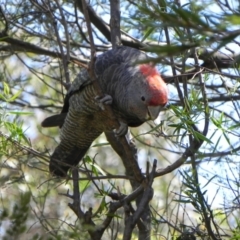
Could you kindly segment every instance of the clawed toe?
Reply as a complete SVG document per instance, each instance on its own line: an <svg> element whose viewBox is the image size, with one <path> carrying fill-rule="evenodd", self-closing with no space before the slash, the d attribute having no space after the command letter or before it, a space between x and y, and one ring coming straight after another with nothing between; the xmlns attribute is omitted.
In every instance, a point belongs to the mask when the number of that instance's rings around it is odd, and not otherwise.
<svg viewBox="0 0 240 240"><path fill-rule="evenodd" d="M113 100L111 96L109 95L104 94L106 95L102 96L97 96L94 98L97 103L102 110L105 110L104 105L111 105Z"/></svg>
<svg viewBox="0 0 240 240"><path fill-rule="evenodd" d="M126 135L128 130L128 125L125 123L120 121L119 124L120 122L120 127L119 128L114 130L114 132L117 137Z"/></svg>

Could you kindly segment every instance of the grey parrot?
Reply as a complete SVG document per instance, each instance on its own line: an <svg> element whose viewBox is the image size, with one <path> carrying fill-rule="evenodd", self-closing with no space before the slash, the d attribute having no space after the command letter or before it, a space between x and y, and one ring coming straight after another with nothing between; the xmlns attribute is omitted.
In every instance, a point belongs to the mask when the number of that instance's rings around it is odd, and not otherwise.
<svg viewBox="0 0 240 240"><path fill-rule="evenodd" d="M60 143L56 148L50 159L50 172L56 176L65 177L68 171L72 166L76 166L84 156L94 140L103 132L112 131L113 127L109 122L109 116L104 107L105 104L110 104L114 114L120 125L119 129L116 129L116 135L122 135L126 134L128 127L137 127L147 121L156 119L162 109L168 103L168 89L155 67L150 64L142 63L148 59L147 55L141 51L133 48L123 46L119 46L102 54L96 58L94 71L99 85L104 95L99 96L93 81L89 75L89 72L85 69L78 74L67 93L61 113L47 118L42 123L43 127L59 126L61 128Z"/></svg>

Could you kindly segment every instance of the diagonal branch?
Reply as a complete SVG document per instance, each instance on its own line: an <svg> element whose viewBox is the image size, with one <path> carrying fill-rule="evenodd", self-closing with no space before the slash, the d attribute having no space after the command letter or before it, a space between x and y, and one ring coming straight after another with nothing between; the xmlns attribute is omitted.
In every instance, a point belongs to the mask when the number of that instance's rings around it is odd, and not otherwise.
<svg viewBox="0 0 240 240"><path fill-rule="evenodd" d="M94 10L90 5L87 5L87 12L89 16L89 18L91 22L105 37L110 43L111 41L111 33L109 25L104 22L101 17L97 15L97 14ZM145 45L138 40L134 38L126 36L121 36L121 41L123 45L133 47L139 49L144 47ZM81 0L75 0L77 6L82 13L84 12L84 8Z"/></svg>
<svg viewBox="0 0 240 240"><path fill-rule="evenodd" d="M91 26L85 0L82 0L82 5L85 18L87 26L91 48L91 59L90 64L88 69L90 77L94 80L93 84L96 91L99 96L103 96L103 93L99 84L96 77L94 69L95 63L95 48L94 43ZM90 214L87 220L85 214L81 211L80 204L80 198L78 182L79 177L78 174L78 170L74 169L72 173L73 175L74 190L74 194L72 198L74 199L74 203L69 205L71 208L80 219L84 219L83 223L87 223L94 227L95 225L91 219L92 212L89 211ZM127 141L125 136L119 138L120 143L127 154L127 158L131 164L127 164L133 169L133 173L137 181L142 182L143 176L134 156L132 151ZM92 239L101 239L102 234L106 229L110 223L113 217L107 217L103 224L101 228L93 228L96 230L89 229L88 231ZM105 110L109 120L108 124L111 124L116 129L120 127L120 125L115 116L110 106L105 106ZM120 206L119 205L110 208L110 213L114 213ZM140 189L142 188L140 185Z"/></svg>
<svg viewBox="0 0 240 240"><path fill-rule="evenodd" d="M5 42L11 44L9 45L0 46L0 51L5 51L10 52L8 51L27 52L37 54L50 56L52 57L61 58L61 53L54 51L49 50L38 46L34 44L16 39L12 38L7 35L0 34L0 42ZM87 59L80 58L70 55L69 57L71 61L85 68L87 68L86 64L89 62Z"/></svg>
<svg viewBox="0 0 240 240"><path fill-rule="evenodd" d="M94 79L94 86L96 91L99 96L103 96L104 93L102 91L100 86L98 82L94 71L95 55L95 49L93 39L91 26L87 9L88 9L85 0L82 0L83 10L85 15L86 23L87 21L88 32L91 44L91 57L92 57L89 70L89 73L92 79ZM119 141L127 155L127 158L129 162L127 165L128 167L130 166L133 170L134 175L135 179L139 182L141 182L144 178L139 167L135 157L133 155L132 149L131 149L125 136L121 136L120 138L119 136ZM121 126L120 125L115 116L112 110L111 106L108 105L104 107L109 120L108 124L114 128L112 129L117 129Z"/></svg>

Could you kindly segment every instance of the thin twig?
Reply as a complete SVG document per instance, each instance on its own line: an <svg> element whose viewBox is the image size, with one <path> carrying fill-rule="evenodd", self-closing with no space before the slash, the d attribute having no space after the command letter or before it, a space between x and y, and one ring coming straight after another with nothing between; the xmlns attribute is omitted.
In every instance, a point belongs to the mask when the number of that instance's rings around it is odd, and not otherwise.
<svg viewBox="0 0 240 240"><path fill-rule="evenodd" d="M158 160L154 159L152 170L149 176L148 183L141 200L140 204L139 204L136 212L133 216L133 224L135 225L140 217L141 217L141 215L144 210L153 196L153 191L152 186L154 179L154 178L156 171L157 165L157 161Z"/></svg>
<svg viewBox="0 0 240 240"><path fill-rule="evenodd" d="M69 62L67 62L66 54L64 52L63 46L59 33L58 26L57 26L58 24L56 19L50 8L50 2L49 0L48 11L52 19L53 25L57 40L58 45L60 50L62 63L63 63L63 67L66 83L67 84L62 83L63 86L67 86L68 89L70 82L68 66ZM62 7L60 6L59 6L60 8ZM69 58L69 53L68 56ZM58 0L54 0L56 1Z"/></svg>
<svg viewBox="0 0 240 240"><path fill-rule="evenodd" d="M91 55L92 57L90 65L89 72L90 76L95 80L93 84L94 84L95 88L96 91L99 96L103 96L104 93L103 93L95 75L94 69L95 57L95 48L92 35L91 26L88 14L87 7L85 0L82 0L83 9L85 16L85 17L87 24L89 37L91 44ZM126 161L124 162L124 166L128 168L129 166L133 169L135 178L138 182L142 182L144 178L139 167L135 157L133 154L132 150L125 136L121 136L120 138L119 136L119 141L121 144L123 148L126 153L127 157ZM119 129L120 125L113 112L111 106L108 105L104 107L109 120L108 124L112 126L115 129Z"/></svg>
<svg viewBox="0 0 240 240"><path fill-rule="evenodd" d="M29 154L31 154L36 157L43 159L45 161L49 161L49 156L42 155L44 154L40 152L39 152L31 147L25 145L14 139L10 136L6 134L4 134L1 130L0 133L0 137L2 137L6 139L6 141L8 141L20 148L20 149L25 151Z"/></svg>
<svg viewBox="0 0 240 240"><path fill-rule="evenodd" d="M70 84L70 80L69 73L68 65L70 62L70 45L68 29L66 19L65 21L65 16L64 16L62 8L59 3L58 0L55 0L55 1L57 5L62 19L61 18L61 22L64 27L64 31L66 38L66 53L64 57L64 59L62 59L64 68L65 75L65 79L67 84Z"/></svg>
<svg viewBox="0 0 240 240"><path fill-rule="evenodd" d="M201 146L202 142L200 142L196 140L196 142L195 140L191 146L192 147L188 147L179 159L172 164L163 169L160 169L156 171L155 176L156 177L162 176L175 170L181 166L187 159L187 158L191 156L195 153L196 153L200 146Z"/></svg>
<svg viewBox="0 0 240 240"><path fill-rule="evenodd" d="M81 210L80 205L80 200L79 183L79 175L78 170L77 168L73 168L72 172L73 180L73 195L71 197L73 199L73 203L69 203L68 205L75 213L78 217L79 219L84 220L84 212ZM68 197L70 197L71 196L69 194Z"/></svg>
<svg viewBox="0 0 240 240"><path fill-rule="evenodd" d="M95 225L91 218L92 216L92 208L88 208L90 209L85 213L81 210L80 204L80 200L79 181L79 175L78 170L77 168L73 168L72 172L73 180L73 195L69 195L67 192L67 196L73 199L73 203L69 203L68 205L73 211L76 215L82 222L84 226L88 231L89 235L90 235L92 240L100 240L101 238L101 234L100 236L98 228L95 228Z"/></svg>
<svg viewBox="0 0 240 240"><path fill-rule="evenodd" d="M120 45L121 45L121 40L120 23L120 4L119 0L110 0L111 17L110 21L111 35L111 39L112 47L114 48Z"/></svg>
<svg viewBox="0 0 240 240"><path fill-rule="evenodd" d="M146 221L146 219L142 219L145 226L141 223L141 218L143 214L147 210L146 214L150 217L148 214L149 202L152 199L153 195L153 190L152 186L156 170L157 164L157 160L155 159L153 163L153 167L151 172L148 176L148 181L146 184L145 189L139 200L140 200L138 204L137 205L137 210L131 215L126 215L125 226L123 240L130 240L132 235L132 231L137 223L139 227L139 230L141 230L141 235L139 232L139 239L151 239L149 238L150 230L151 226L150 228L151 221ZM148 236L145 235L148 234Z"/></svg>
<svg viewBox="0 0 240 240"><path fill-rule="evenodd" d="M1 35L6 35L8 31L9 27L8 23L7 18L1 6L0 7L0 12L3 17L3 18L5 22L5 26L3 30L0 34Z"/></svg>
<svg viewBox="0 0 240 240"><path fill-rule="evenodd" d="M195 159L195 155L192 155L191 158L192 172L196 188L196 193L198 197L202 212L206 228L207 228L208 234L212 239L217 240L217 238L212 229L211 222L208 211L207 210L207 204L205 201L204 195L202 193L199 182L198 176L198 172ZM206 94L205 86L202 78L202 74L200 74L199 77L199 81L201 85L202 95L203 95L205 120L204 123L204 129L202 134L205 136L207 135L209 126L209 119L210 115L208 107L208 102ZM194 56L195 64L198 65L198 58L196 54ZM190 140L190 144L192 144L193 140L193 138L190 134L189 138Z"/></svg>
<svg viewBox="0 0 240 240"><path fill-rule="evenodd" d="M117 202L111 202L109 207L109 211L108 212L107 217L102 224L103 228L106 229L108 225L109 225L111 221L114 216L114 214L116 211L118 209L126 204L127 204L134 200L141 194L143 190L143 186L140 186L136 189L130 194L126 196L123 195L119 197L119 201ZM111 196L113 196L112 194Z"/></svg>

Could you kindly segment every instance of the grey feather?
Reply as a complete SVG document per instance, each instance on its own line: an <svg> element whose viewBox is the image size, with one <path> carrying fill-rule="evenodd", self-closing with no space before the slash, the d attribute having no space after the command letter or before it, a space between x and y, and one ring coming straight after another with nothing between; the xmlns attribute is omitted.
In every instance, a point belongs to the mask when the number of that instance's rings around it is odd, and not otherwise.
<svg viewBox="0 0 240 240"><path fill-rule="evenodd" d="M79 74L73 82L66 96L61 114L55 115L44 120L42 124L43 127L56 126L61 126L60 144L55 150L50 160L50 172L58 176L65 176L70 167L77 165L87 151L93 141L103 132L113 131L112 126L108 124L109 120L107 114L96 103L97 92L86 69ZM138 126L147 121L148 107L147 102L143 102L142 97L151 97L147 91L148 87L145 76L140 72L136 62L146 60L146 54L138 50L131 48L122 46L104 53L97 58L95 64L95 73L99 84L104 94L110 95L113 99L112 106L114 113L119 121L124 123L129 126Z"/></svg>

